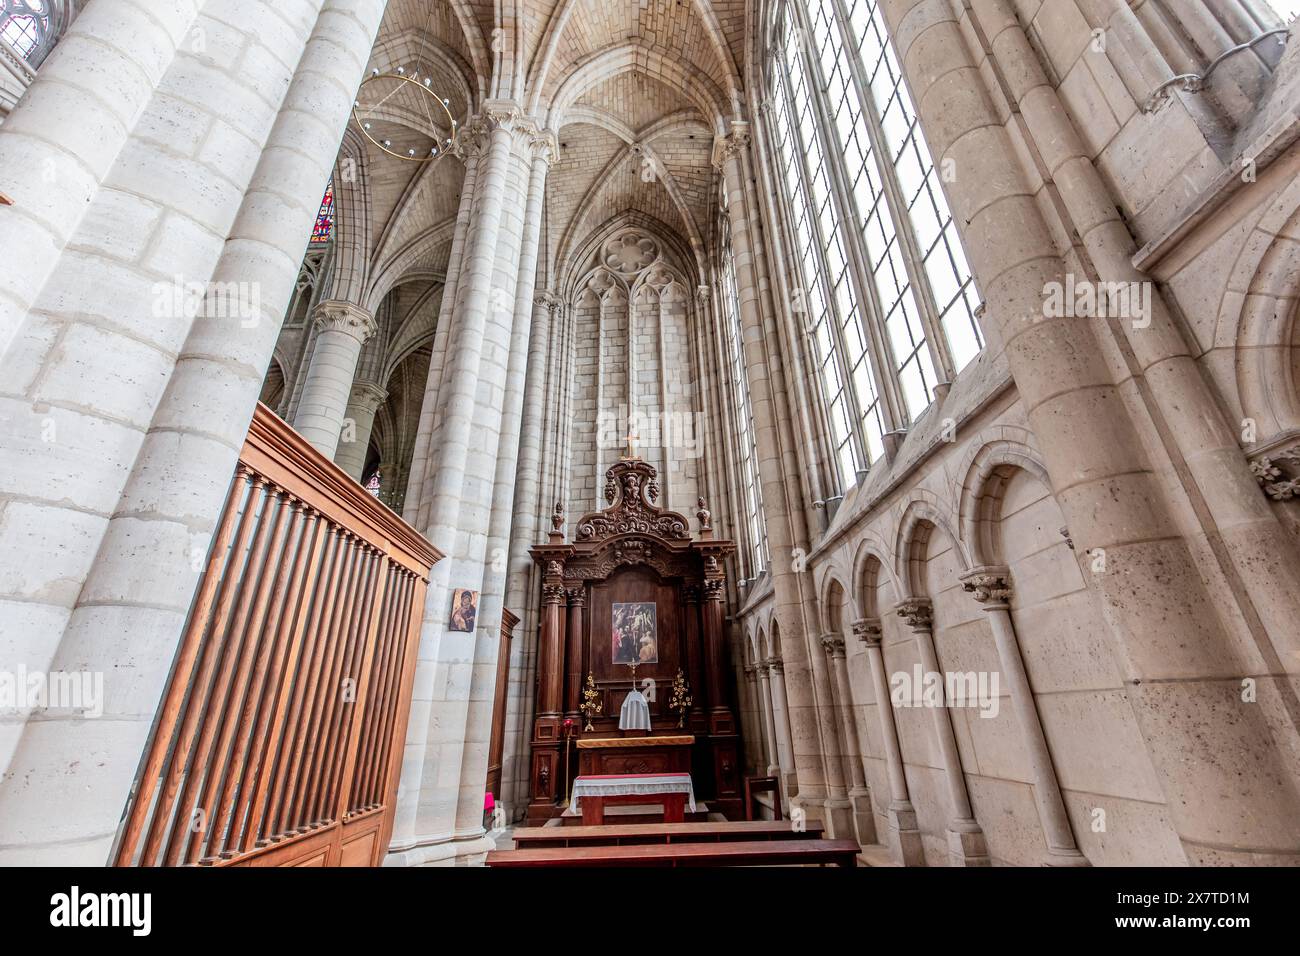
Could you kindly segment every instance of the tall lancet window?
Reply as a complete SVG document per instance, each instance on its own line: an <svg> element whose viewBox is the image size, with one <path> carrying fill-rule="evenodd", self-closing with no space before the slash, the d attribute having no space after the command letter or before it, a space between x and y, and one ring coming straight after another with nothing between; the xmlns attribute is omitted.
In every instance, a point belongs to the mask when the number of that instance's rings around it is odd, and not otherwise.
<svg viewBox="0 0 1300 956"><path fill-rule="evenodd" d="M757 456L752 410L742 351L743 346L739 310L739 301L727 217L721 216L721 240L722 258L719 272L720 298L719 305L723 322L729 391L736 422L736 454L740 485L741 509L743 513L745 554L748 578L755 579L766 568L768 561L766 530L763 517L761 487L758 477Z"/></svg>
<svg viewBox="0 0 1300 956"><path fill-rule="evenodd" d="M326 245L332 239L334 224L334 193L332 180L328 183L314 226L310 242L310 246L314 248Z"/></svg>
<svg viewBox="0 0 1300 956"><path fill-rule="evenodd" d="M788 209L785 243L802 267L791 308L802 315L815 347L829 428L842 483L850 486L884 451L883 434L908 429L934 401L937 386L950 382L984 345L974 315L979 298L941 187L942 171L932 162L875 0L783 0L777 11L767 67L768 127Z"/></svg>

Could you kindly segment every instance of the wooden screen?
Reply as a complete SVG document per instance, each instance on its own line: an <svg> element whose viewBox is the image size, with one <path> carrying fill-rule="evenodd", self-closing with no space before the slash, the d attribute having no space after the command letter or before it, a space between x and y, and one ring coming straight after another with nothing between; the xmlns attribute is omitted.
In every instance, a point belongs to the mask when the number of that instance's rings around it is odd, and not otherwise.
<svg viewBox="0 0 1300 956"><path fill-rule="evenodd" d="M259 404L200 582L127 813L115 859L117 865L376 865L381 859L389 836L428 571L440 554L267 409Z"/></svg>

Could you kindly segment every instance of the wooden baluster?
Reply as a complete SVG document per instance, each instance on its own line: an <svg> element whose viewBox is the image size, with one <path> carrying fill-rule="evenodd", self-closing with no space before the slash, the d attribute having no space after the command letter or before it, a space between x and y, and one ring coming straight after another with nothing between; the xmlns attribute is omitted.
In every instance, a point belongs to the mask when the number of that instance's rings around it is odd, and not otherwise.
<svg viewBox="0 0 1300 956"><path fill-rule="evenodd" d="M342 819L331 814L334 802L334 788L348 761L347 746L350 740L351 715L365 702L364 670L373 636L372 626L380 605L380 591L383 581L384 560L377 549L367 545L367 577L364 589L358 596L358 604L349 620L348 639L341 670L335 681L338 693L333 706L318 772L324 783L312 810L314 819ZM342 693L343 683L351 679L352 701Z"/></svg>
<svg viewBox="0 0 1300 956"><path fill-rule="evenodd" d="M152 735L132 806L118 849L115 865L124 866L134 863L135 851L153 803L153 794L158 790L163 766L169 752L171 739L182 712L188 680L179 680L173 675L160 706L157 724ZM241 513L240 507L252 473L242 465L236 471L211 547L208 565L203 574L179 648L173 674L188 677L194 666L202 643L201 639L222 577L219 571L234 532L235 520ZM146 854L141 861L148 866L150 859Z"/></svg>
<svg viewBox="0 0 1300 956"><path fill-rule="evenodd" d="M255 788L267 775L268 768L263 762L267 755L268 727L278 696L288 645L284 637L285 618L292 615L298 589L307 572L305 565L314 536L314 525L308 508L295 497L290 505L294 510L292 532L284 551L280 567L288 572L277 574L277 586L272 606L267 616L263 638L271 651L256 703L256 721L248 730L247 772L240 778L237 789L228 802L233 809L230 827L218 850L222 858L229 859L243 836L246 817L250 811L249 799Z"/></svg>
<svg viewBox="0 0 1300 956"><path fill-rule="evenodd" d="M319 649L323 644L331 611L335 600L346 557L346 542L336 526L327 527L327 548L328 571L320 576L317 590L310 599L310 619L303 636L304 646L297 672L292 674L293 699L277 764L276 779L268 800L266 837L257 841L259 846L286 833L287 827L285 818L295 777L296 767L306 737L306 710L310 705L313 676L317 673L320 665Z"/></svg>
<svg viewBox="0 0 1300 956"><path fill-rule="evenodd" d="M304 746L300 756L296 754L296 766L290 778L290 782L286 830L297 833L305 832L314 821L307 819L305 812L308 806L309 794L315 783L313 778L323 716L331 690L330 686L336 653L347 618L350 602L362 569L362 552L354 546L355 536L346 530L342 534L346 549L345 575L338 600L333 607L318 666L314 673L310 689L312 706L306 713Z"/></svg>
<svg viewBox="0 0 1300 956"><path fill-rule="evenodd" d="M242 690L242 703L237 722L231 719L232 731L231 752L215 807L216 812L206 855L200 862L212 863L218 860L228 840L227 829L234 818L237 793L254 768L247 760L253 724L257 710L261 704L270 658L274 648L273 625L268 626L272 587L278 583L277 591L282 600L287 582L284 572L292 554L289 547L298 519L297 502L289 500L283 489L277 489L277 530L263 562L257 595L247 627L248 658L252 669L244 668L236 678L236 686ZM232 708L229 714L232 719L236 711Z"/></svg>
<svg viewBox="0 0 1300 956"><path fill-rule="evenodd" d="M423 612L427 591L427 580L417 577L410 601L410 610L405 624L404 651L401 663L402 678L395 708L395 718L391 734L386 739L387 752L383 766L379 803L390 807L379 832L378 849L374 863L378 863L391 835L393 824L392 801L396 793L402 762L394 756L399 754L404 743L410 714L414 672L418 655L419 636L423 621Z"/></svg>
<svg viewBox="0 0 1300 956"><path fill-rule="evenodd" d="M190 765L186 788L187 796L197 790L199 796L194 806L203 816L203 828L186 827L180 814L173 822L173 831L166 855L166 866L179 862L194 863L214 833L213 822L217 814L216 795L227 770L230 741L234 733L236 716L252 663L254 649L249 626L258 590L259 576L270 556L269 545L280 523L279 488L268 484L257 532L246 562L235 613L225 641L226 648ZM192 805L186 798L180 805L182 813Z"/></svg>
<svg viewBox="0 0 1300 956"><path fill-rule="evenodd" d="M387 707L391 698L397 630L397 616L406 583L405 574L397 566L389 565L388 584L382 621L382 656L377 659L377 669L372 669L372 682L376 688L369 698L365 720L364 739L360 760L353 782L349 810L356 811L367 808L368 784L378 753L381 737L387 717Z"/></svg>
<svg viewBox="0 0 1300 956"><path fill-rule="evenodd" d="M264 769L259 773L256 789L249 802L249 817L239 846L241 853L250 850L259 840L261 827L271 800L272 788L285 764L279 759L281 743L289 726L288 713L297 684L298 663L304 643L304 630L317 600L316 586L326 577L322 573L327 567L330 528L326 520L312 509L307 509L308 520L312 522L311 550L304 559L307 577L298 588L299 578L295 572L295 590L288 602L277 636L277 642L286 649L287 657L283 664L273 711L268 722L260 727L257 734L259 740L269 733L265 743Z"/></svg>
<svg viewBox="0 0 1300 956"><path fill-rule="evenodd" d="M385 800L384 783L388 774L393 748L402 746L405 740L397 741L395 728L404 717L399 711L402 699L405 662L408 656L409 644L413 639L418 645L418 634L422 625L423 603L421 599L421 582L414 574L406 573L404 587L395 621L394 647L391 686L385 706L384 723L379 739L382 759L377 762L372 772L369 805L376 808Z"/></svg>
<svg viewBox="0 0 1300 956"><path fill-rule="evenodd" d="M207 640L194 679L184 706L184 714L176 742L167 741L163 746L172 748L166 780L147 834L143 860L146 865L155 865L164 839L170 833L168 826L178 790L185 784L185 792L174 812L178 820L183 820L191 810L193 776L186 776L186 769L195 735L209 700L211 678L226 650L226 626L238 588L251 535L255 525L265 480L253 474L251 488L245 504L237 540L226 563L216 604L206 636Z"/></svg>
<svg viewBox="0 0 1300 956"><path fill-rule="evenodd" d="M340 729L341 758L326 791L326 807L334 807L336 819L344 820L348 807L350 785L357 770L365 710L373 696L372 675L375 664L384 603L382 599L386 591L390 572L387 556L376 551L376 575L373 587L369 619L359 636L360 662L354 662L351 674L355 669L357 696L344 713Z"/></svg>

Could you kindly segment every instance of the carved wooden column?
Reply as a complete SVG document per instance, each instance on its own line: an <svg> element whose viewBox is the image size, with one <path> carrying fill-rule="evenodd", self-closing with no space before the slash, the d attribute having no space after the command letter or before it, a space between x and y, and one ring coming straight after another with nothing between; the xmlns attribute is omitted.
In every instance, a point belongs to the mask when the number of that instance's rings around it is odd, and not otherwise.
<svg viewBox="0 0 1300 956"><path fill-rule="evenodd" d="M567 594L562 581L559 562L551 562L543 586L543 600L544 608L539 667L540 683L538 710L539 717L560 717L562 700L563 656L566 634L565 607Z"/></svg>
<svg viewBox="0 0 1300 956"><path fill-rule="evenodd" d="M528 816L533 821L548 819L559 792L561 725L563 651L565 643L565 590L562 577L563 569L560 561L548 561L543 582L543 613L539 647L537 708L534 722L532 746L532 796Z"/></svg>
<svg viewBox="0 0 1300 956"><path fill-rule="evenodd" d="M972 594L988 615L1003 673L1007 678L1009 696L1023 735L1033 777L1033 792L1048 849L1048 866L1087 866L1090 862L1080 853L1074 838L1051 756L1019 646L1010 612L1011 582L1008 568L987 566L974 569L960 576L964 589Z"/></svg>
<svg viewBox="0 0 1300 956"><path fill-rule="evenodd" d="M688 715L688 726L692 732L703 733L708 726L704 707L712 702L705 695L707 689L703 682L704 667L700 647L701 587L694 585L687 585L682 588L685 618L685 641L684 646L687 650L687 678L692 691L693 702Z"/></svg>
<svg viewBox="0 0 1300 956"><path fill-rule="evenodd" d="M853 710L853 703L847 669L845 642L842 636L835 634L823 635L821 642L829 660L835 682L836 700L841 726L843 746L843 761L848 767L850 786L848 793L852 806L857 839L861 845L875 844L877 840L869 790L863 767L861 750Z"/></svg>
<svg viewBox="0 0 1300 956"><path fill-rule="evenodd" d="M861 619L852 623L853 632L865 646L885 752L887 775L890 791L890 800L887 812L897 858L905 866L919 866L925 863L922 844L915 811L910 799L883 659L882 646L882 627L879 620Z"/></svg>
<svg viewBox="0 0 1300 956"><path fill-rule="evenodd" d="M566 632L564 713L566 717L577 719L579 715L583 677L583 659L582 642L584 630L584 610L586 601L585 586L567 588L566 594L568 601L568 619Z"/></svg>
<svg viewBox="0 0 1300 956"><path fill-rule="evenodd" d="M971 866L985 866L990 864L982 830L973 815L946 699L939 706L933 708L934 724L949 793L952 817L948 830L949 853L952 865ZM939 666L932 633L932 604L928 598L910 598L897 604L897 612L913 631L924 673L938 675L941 688L945 683Z"/></svg>
<svg viewBox="0 0 1300 956"><path fill-rule="evenodd" d="M714 735L735 733L735 726L727 698L724 680L723 639L725 584L718 562L710 556L706 561L706 577L703 587L703 638L707 691L709 703L709 732Z"/></svg>

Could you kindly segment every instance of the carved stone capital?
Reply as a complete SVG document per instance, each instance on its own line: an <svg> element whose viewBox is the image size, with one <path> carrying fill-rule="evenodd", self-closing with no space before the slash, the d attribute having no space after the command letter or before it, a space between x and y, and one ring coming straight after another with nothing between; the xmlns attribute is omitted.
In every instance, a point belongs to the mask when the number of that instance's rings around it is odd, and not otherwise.
<svg viewBox="0 0 1300 956"><path fill-rule="evenodd" d="M927 631L932 628L932 602L927 598L909 598L899 603L896 607L896 612L914 632Z"/></svg>
<svg viewBox="0 0 1300 956"><path fill-rule="evenodd" d="M760 665L766 667L770 675L774 675L783 673L783 660L778 657L772 657L760 662Z"/></svg>
<svg viewBox="0 0 1300 956"><path fill-rule="evenodd" d="M1003 566L984 566L972 569L958 576L964 590L971 593L978 603L992 607L1005 606L1011 597L1012 585L1009 570Z"/></svg>
<svg viewBox="0 0 1300 956"><path fill-rule="evenodd" d="M883 629L880 620L863 618L851 622L851 628L854 636L869 647L879 647L882 641Z"/></svg>
<svg viewBox="0 0 1300 956"><path fill-rule="evenodd" d="M556 134L553 130L532 128L528 132L528 143L533 160L541 159L549 166L559 161L559 142Z"/></svg>
<svg viewBox="0 0 1300 956"><path fill-rule="evenodd" d="M846 655L845 646L845 642L842 636L835 634L828 634L821 637L821 644L828 657L833 660L837 658L844 659Z"/></svg>
<svg viewBox="0 0 1300 956"><path fill-rule="evenodd" d="M729 133L715 138L713 147L712 162L715 168L721 169L727 161L737 155L748 146L750 139L749 125L744 122L734 122Z"/></svg>
<svg viewBox="0 0 1300 956"><path fill-rule="evenodd" d="M752 682L758 679L759 664L747 664L742 666L746 677L746 678Z"/></svg>
<svg viewBox="0 0 1300 956"><path fill-rule="evenodd" d="M377 323L371 314L355 304L339 300L327 300L318 304L313 314L313 321L319 333L334 331L345 333L357 339L362 345L379 330Z"/></svg>
<svg viewBox="0 0 1300 956"><path fill-rule="evenodd" d="M366 382L354 382L349 394L349 405L372 415L380 408L388 396L388 392L377 384Z"/></svg>
<svg viewBox="0 0 1300 956"><path fill-rule="evenodd" d="M1300 436L1291 435L1286 439L1270 443L1267 447L1251 456L1248 463L1252 473L1263 492L1271 499L1277 501L1287 501L1300 498Z"/></svg>

